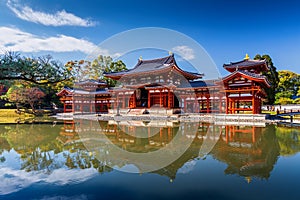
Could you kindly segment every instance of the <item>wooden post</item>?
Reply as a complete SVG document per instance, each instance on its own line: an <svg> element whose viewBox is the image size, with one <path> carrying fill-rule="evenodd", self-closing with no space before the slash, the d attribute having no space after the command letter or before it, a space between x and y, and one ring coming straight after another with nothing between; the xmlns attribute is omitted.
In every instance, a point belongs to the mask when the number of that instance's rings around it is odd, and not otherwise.
<svg viewBox="0 0 300 200"><path fill-rule="evenodd" d="M253 91L252 102L252 113L255 114L256 114L255 110L256 106L255 108L256 105L255 102L255 96Z"/></svg>
<svg viewBox="0 0 300 200"><path fill-rule="evenodd" d="M135 91L132 96L133 100L133 108L136 108L136 102Z"/></svg>
<svg viewBox="0 0 300 200"><path fill-rule="evenodd" d="M252 142L255 143L256 142L255 133L255 126L253 126L252 129Z"/></svg>
<svg viewBox="0 0 300 200"><path fill-rule="evenodd" d="M149 109L151 107L150 103L151 105L151 94L149 89L148 92L148 105L147 105Z"/></svg>
<svg viewBox="0 0 300 200"><path fill-rule="evenodd" d="M167 107L170 108L171 107L170 104L171 104L170 99L171 99L170 96L170 90L168 88L168 94L167 103Z"/></svg>
<svg viewBox="0 0 300 200"><path fill-rule="evenodd" d="M159 98L160 102L160 107L162 107L162 93L160 89L159 92L160 90L159 96L160 100Z"/></svg>
<svg viewBox="0 0 300 200"><path fill-rule="evenodd" d="M182 100L184 100L184 111L185 113L187 109L186 108L187 106L186 97Z"/></svg>
<svg viewBox="0 0 300 200"><path fill-rule="evenodd" d="M72 112L75 113L75 105L74 96L72 99L72 105L71 103L72 108Z"/></svg>
<svg viewBox="0 0 300 200"><path fill-rule="evenodd" d="M122 108L125 108L125 99L126 101L125 96L123 93L122 102Z"/></svg>
<svg viewBox="0 0 300 200"><path fill-rule="evenodd" d="M229 105L229 101L228 96L226 93L225 104L225 111L227 115L228 113Z"/></svg>
<svg viewBox="0 0 300 200"><path fill-rule="evenodd" d="M226 144L228 144L229 140L229 127L230 126L226 125L225 130Z"/></svg>
<svg viewBox="0 0 300 200"><path fill-rule="evenodd" d="M209 97L207 95L206 98L206 105L207 113L209 113L210 107Z"/></svg>

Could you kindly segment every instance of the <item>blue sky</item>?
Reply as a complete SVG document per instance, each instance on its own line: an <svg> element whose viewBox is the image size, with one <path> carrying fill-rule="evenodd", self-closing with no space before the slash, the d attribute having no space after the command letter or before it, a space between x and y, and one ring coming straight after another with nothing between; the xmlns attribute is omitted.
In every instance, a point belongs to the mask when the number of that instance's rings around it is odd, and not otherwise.
<svg viewBox="0 0 300 200"><path fill-rule="evenodd" d="M252 59L256 54L269 54L278 70L288 69L300 73L300 3L295 0L287 0L283 1L273 0L250 1L234 0L193 0L179 1L160 0L142 1L138 0L120 1L97 1L87 0L83 1L61 0L44 1L32 0L0 0L0 51L12 50L21 52L26 55L36 56L50 54L55 58L62 61L83 59L100 43L115 34L135 28L148 27L161 27L178 31L190 37L199 43L208 53L216 64L222 75L228 74L222 68L222 64L242 60L247 52ZM132 62L126 63L130 68L138 57ZM99 52L107 53L105 48Z"/></svg>

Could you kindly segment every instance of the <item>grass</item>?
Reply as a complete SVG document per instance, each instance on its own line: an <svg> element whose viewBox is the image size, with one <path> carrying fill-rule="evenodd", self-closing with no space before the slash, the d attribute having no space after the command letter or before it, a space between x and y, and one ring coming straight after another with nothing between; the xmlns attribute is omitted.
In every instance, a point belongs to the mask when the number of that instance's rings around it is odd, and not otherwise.
<svg viewBox="0 0 300 200"><path fill-rule="evenodd" d="M21 114L17 114L16 111L15 113L16 109L0 109L0 124L7 123L17 123L18 121L22 121L27 120L34 117L34 115L30 114L23 113Z"/></svg>
<svg viewBox="0 0 300 200"><path fill-rule="evenodd" d="M263 109L262 114L266 114L275 115L278 113L275 111L268 111L264 110Z"/></svg>

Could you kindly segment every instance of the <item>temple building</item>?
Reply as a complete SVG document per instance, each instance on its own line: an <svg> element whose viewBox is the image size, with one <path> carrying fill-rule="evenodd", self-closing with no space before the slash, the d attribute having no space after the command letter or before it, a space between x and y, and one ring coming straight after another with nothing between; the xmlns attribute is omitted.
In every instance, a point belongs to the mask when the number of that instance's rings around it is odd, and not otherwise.
<svg viewBox="0 0 300 200"><path fill-rule="evenodd" d="M183 92L178 89L183 87L192 88L190 83L197 79L201 79L204 75L202 74L195 73L182 70L177 64L174 57L174 53L169 56L157 59L149 60L145 60L139 59L135 67L126 71L114 73L106 73L105 76L118 81L119 87L111 89L113 103L112 108L117 108L118 106L122 109L133 109L136 111L142 111L146 109L150 112L159 109L171 114L181 108L186 108L187 104L182 97Z"/></svg>
<svg viewBox="0 0 300 200"><path fill-rule="evenodd" d="M85 80L87 81L78 82L73 85L75 85L73 89L66 87L56 94L60 97L60 100L64 106L63 108L65 113L69 112L73 112L73 113L77 112L84 113L82 112L91 113L95 112L98 113L104 113L108 112L110 97L111 96L107 88L107 83L103 81L89 80Z"/></svg>
<svg viewBox="0 0 300 200"><path fill-rule="evenodd" d="M88 80L75 84L75 89L65 88L57 94L64 105L64 112L86 112L132 114L137 114L150 113L157 114L192 113L224 113L228 114L245 113L250 113L257 114L261 112L261 104L266 95L265 89L270 87L268 80L261 74L269 69L265 60L251 60L248 55L241 61L223 65L223 67L231 74L221 79L215 80L202 80L204 74L186 71L181 68L177 64L173 53L168 56L161 58L149 60L144 60L140 58L135 66L131 69L119 72L104 73L105 77L110 78L117 81L117 86L109 89L105 82Z"/></svg>
<svg viewBox="0 0 300 200"><path fill-rule="evenodd" d="M222 79L224 85L226 96L226 114L232 114L242 112L249 111L255 114L261 113L262 100L267 97L265 89L270 87L270 84L265 76L262 75L262 73L268 71L269 69L265 60L251 60L247 54L243 61L241 61L223 65L224 68L231 73L227 76Z"/></svg>

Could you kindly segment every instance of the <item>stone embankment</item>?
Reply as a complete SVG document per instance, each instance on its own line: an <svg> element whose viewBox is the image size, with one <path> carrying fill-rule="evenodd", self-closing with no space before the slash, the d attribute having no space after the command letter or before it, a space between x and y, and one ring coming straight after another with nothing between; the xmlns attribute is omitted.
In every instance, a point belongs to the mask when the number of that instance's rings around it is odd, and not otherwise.
<svg viewBox="0 0 300 200"><path fill-rule="evenodd" d="M71 116L73 119L84 119L98 121L96 120L107 121L111 120L118 121L160 121L158 120L167 121L190 122L196 122L198 121L218 124L221 125L249 125L258 124L256 125L268 123L271 121L266 119L266 115L258 114L254 115L250 114L189 114L167 115L152 115L148 114L138 115L126 115L104 114L75 114L74 116L66 115L69 120ZM64 117L59 117L62 118Z"/></svg>

